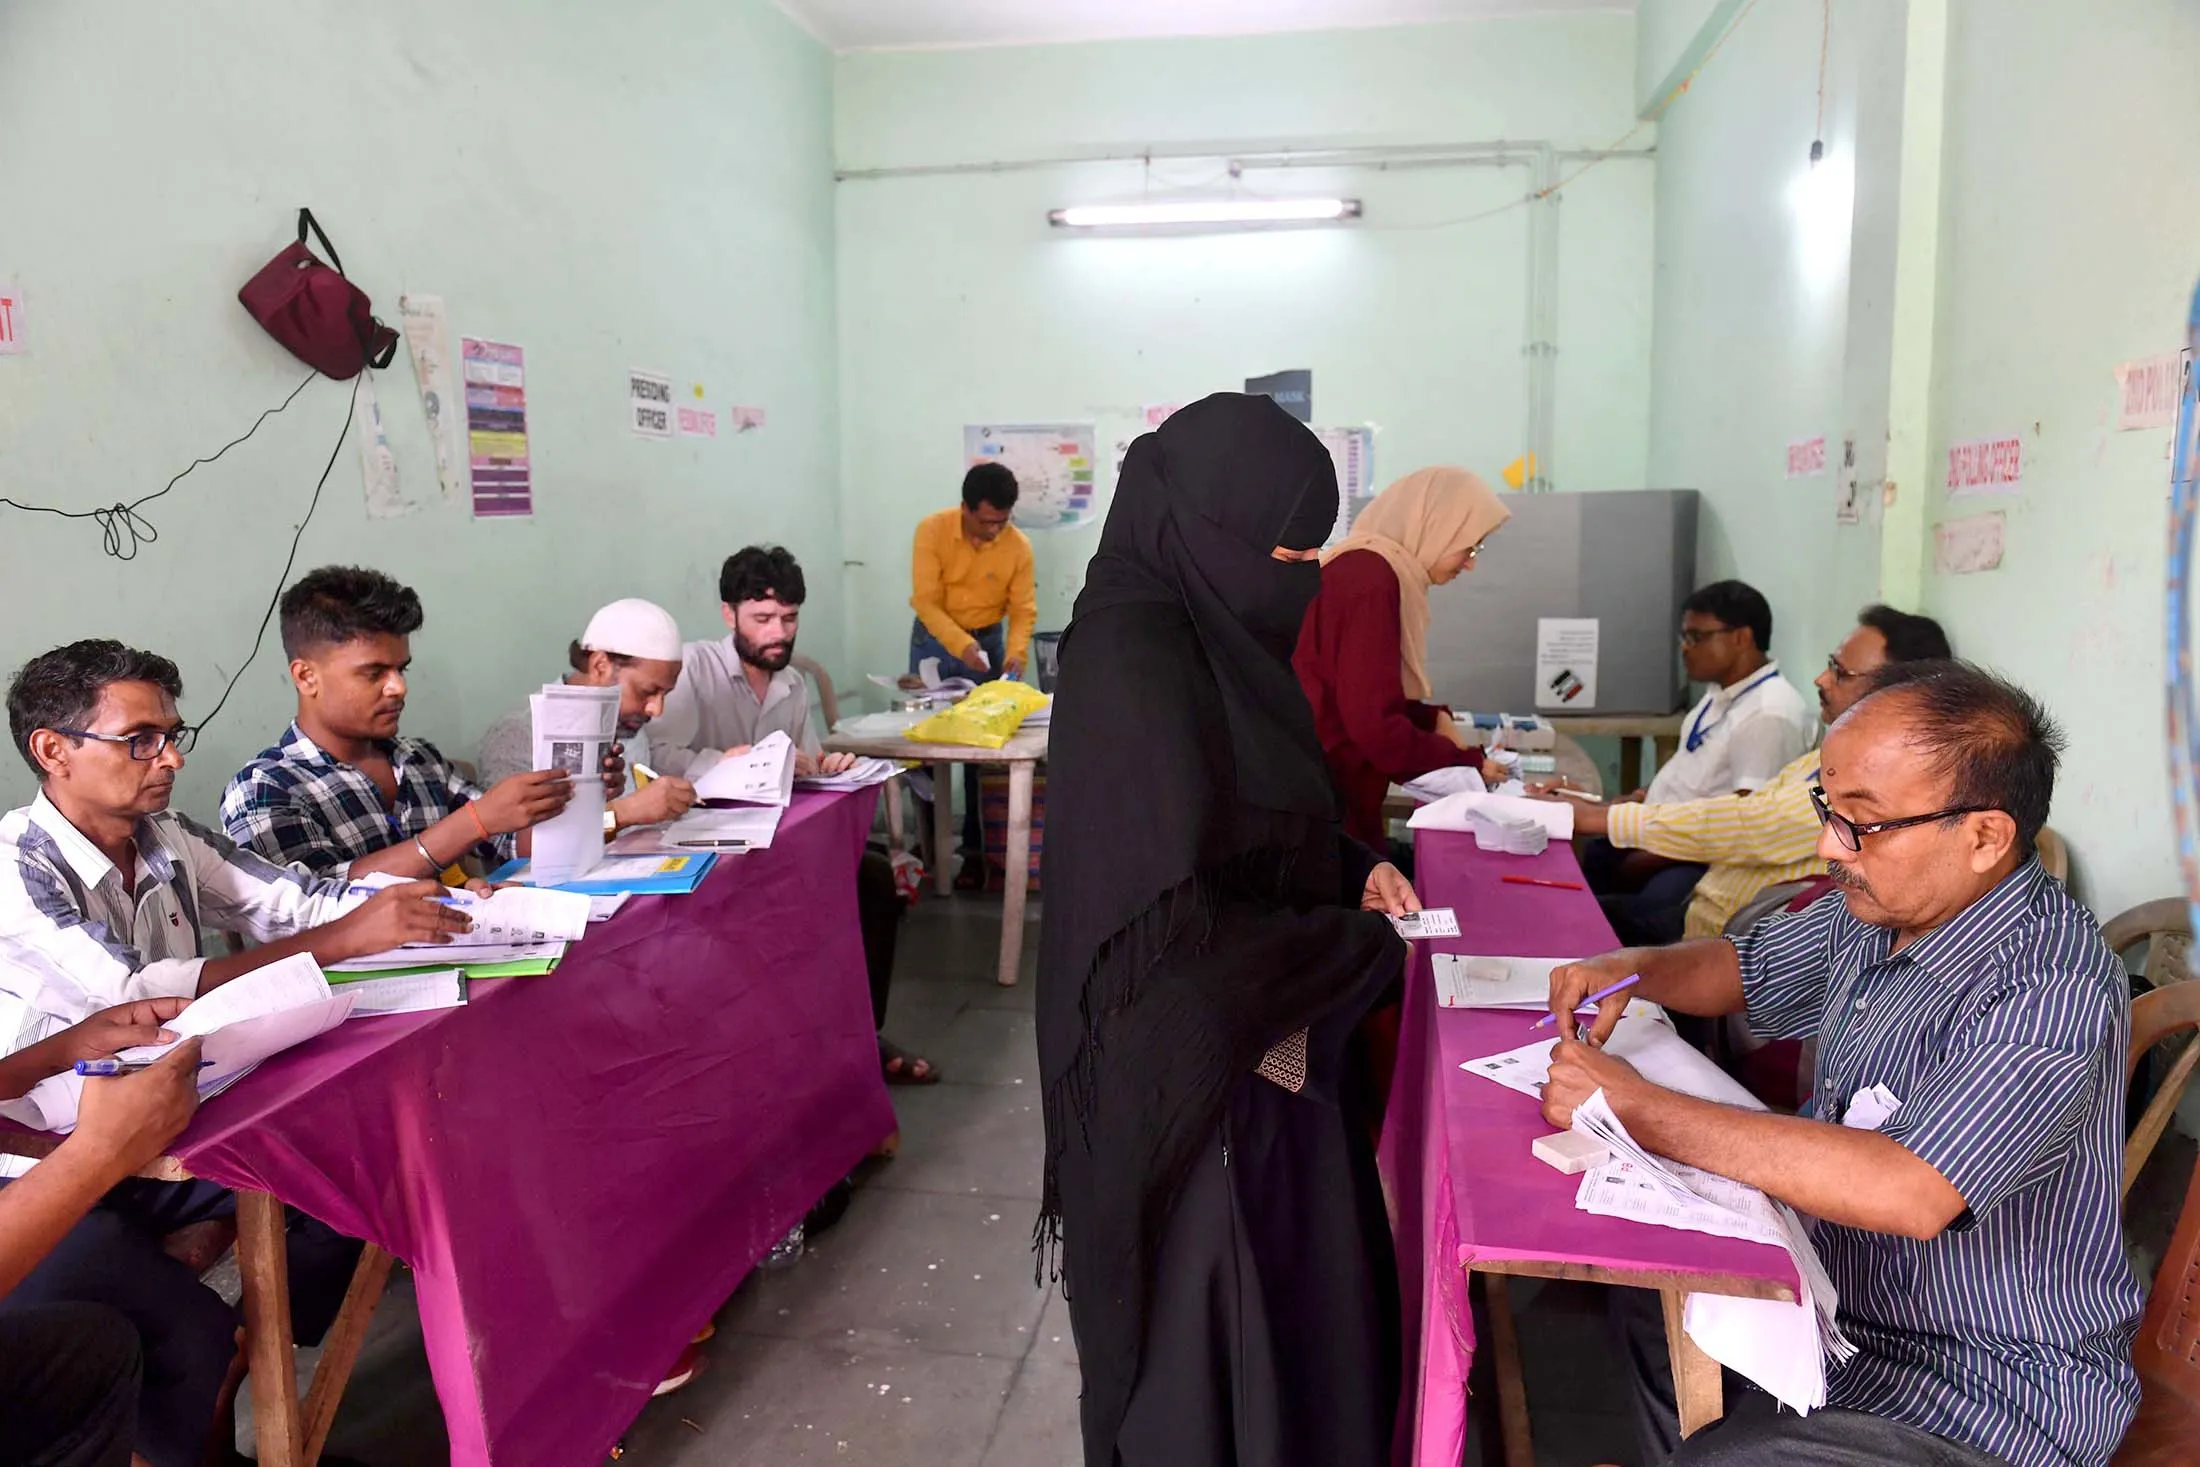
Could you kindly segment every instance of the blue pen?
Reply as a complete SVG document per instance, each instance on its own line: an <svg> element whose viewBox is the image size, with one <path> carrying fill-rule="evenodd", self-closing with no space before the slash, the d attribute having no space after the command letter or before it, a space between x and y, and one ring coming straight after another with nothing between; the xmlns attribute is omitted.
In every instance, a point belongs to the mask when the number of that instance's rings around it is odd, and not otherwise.
<svg viewBox="0 0 2200 1467"><path fill-rule="evenodd" d="M111 1077L137 1073L151 1067L159 1061L124 1061L112 1058L76 1061L73 1066L74 1074L85 1077ZM209 1060L201 1060L199 1069L211 1067L217 1062Z"/></svg>
<svg viewBox="0 0 2200 1467"><path fill-rule="evenodd" d="M1640 982L1640 973L1629 976L1603 989L1589 995L1582 1001L1581 1007L1587 1008ZM1531 1024L1531 1030L1543 1028L1555 1023L1556 1013L1547 1013Z"/></svg>
<svg viewBox="0 0 2200 1467"><path fill-rule="evenodd" d="M371 897L388 887L356 883L347 885L345 896ZM447 906L461 906L470 904L473 899L471 893L467 893L462 896L448 896L431 899Z"/></svg>

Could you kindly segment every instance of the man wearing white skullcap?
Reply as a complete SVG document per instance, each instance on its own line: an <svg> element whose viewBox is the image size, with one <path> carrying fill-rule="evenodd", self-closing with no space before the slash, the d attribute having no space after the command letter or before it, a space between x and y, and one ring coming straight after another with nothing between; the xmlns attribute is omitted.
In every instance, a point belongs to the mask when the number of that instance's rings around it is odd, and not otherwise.
<svg viewBox="0 0 2200 1467"><path fill-rule="evenodd" d="M599 608L567 653L571 669L562 680L569 685L620 688L619 730L624 764L606 777L617 785L606 808L611 818L606 832L672 820L694 805L694 789L687 779L667 776L636 790L629 772L635 764L649 762L643 727L662 713L665 697L678 682L682 669L682 640L672 614L649 601L629 597ZM479 763L485 783L533 767L532 715L525 705L493 723L482 738Z"/></svg>

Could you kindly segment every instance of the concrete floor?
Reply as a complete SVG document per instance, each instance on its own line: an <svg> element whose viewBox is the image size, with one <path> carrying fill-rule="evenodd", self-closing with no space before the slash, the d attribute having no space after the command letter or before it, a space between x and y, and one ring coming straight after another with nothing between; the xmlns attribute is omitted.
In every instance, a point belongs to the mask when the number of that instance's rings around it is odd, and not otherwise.
<svg viewBox="0 0 2200 1467"><path fill-rule="evenodd" d="M1034 1282L1030 1238L1043 1152L1033 1020L1036 913L1027 932L1024 984L1004 991L994 983L998 901L928 898L911 914L902 939L888 1033L942 1067L943 1084L892 1090L903 1133L900 1157L869 1169L844 1218L788 1270L753 1276L721 1312L706 1371L687 1389L648 1406L627 1436L623 1462L658 1467L792 1467L805 1463L861 1463L868 1467L1082 1467L1076 1425L1079 1375L1063 1304ZM1593 1286L1513 1280L1537 1460L1552 1467L1638 1460L1625 1414L1627 1385L1604 1322L1604 1293ZM371 1467L446 1467L447 1447L422 1348L409 1277L400 1269L380 1310L328 1450ZM2191 1147L2173 1135L2130 1208L2141 1266L2151 1270L2189 1174ZM1485 1461L1481 1443L1469 1441L1469 1467Z"/></svg>

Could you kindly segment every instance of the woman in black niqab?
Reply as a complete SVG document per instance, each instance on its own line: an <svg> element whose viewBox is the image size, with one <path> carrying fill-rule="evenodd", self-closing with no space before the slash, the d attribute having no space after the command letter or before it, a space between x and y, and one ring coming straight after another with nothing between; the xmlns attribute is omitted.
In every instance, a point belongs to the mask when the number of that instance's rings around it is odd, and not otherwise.
<svg viewBox="0 0 2200 1467"><path fill-rule="evenodd" d="M1083 1371L1082 1421L1087 1467L1374 1467L1386 1460L1399 1383L1395 1272L1366 1118L1353 1107L1351 1031L1400 979L1404 946L1375 906L1410 904L1403 878L1344 835L1311 714L1290 665L1300 623L1319 586L1319 567L1301 558L1326 538L1338 509L1334 469L1316 437L1267 398L1222 393L1185 408L1133 444L1062 650L1051 741L1038 1014L1047 1139L1041 1267L1057 1255Z"/></svg>

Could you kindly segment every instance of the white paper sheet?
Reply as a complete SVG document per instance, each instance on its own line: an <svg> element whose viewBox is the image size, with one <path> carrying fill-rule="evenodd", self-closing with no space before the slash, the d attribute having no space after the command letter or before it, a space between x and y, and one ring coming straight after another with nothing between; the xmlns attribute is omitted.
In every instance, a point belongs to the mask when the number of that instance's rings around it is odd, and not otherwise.
<svg viewBox="0 0 2200 1467"><path fill-rule="evenodd" d="M1704 1055L1690 1046L1658 1017L1655 1008L1637 1001L1623 1014L1606 1046L1607 1052L1629 1061L1644 1077L1653 1083L1707 1100L1754 1110L1764 1110L1763 1104ZM1462 1063L1461 1068L1540 1099L1556 1037L1546 1037L1524 1044L1520 1048ZM1522 1033L1527 1036L1532 1019L1524 1015Z"/></svg>
<svg viewBox="0 0 2200 1467"><path fill-rule="evenodd" d="M1421 807L1409 818L1409 828L1470 832L1477 815L1485 820L1528 819L1542 824L1552 840L1570 840L1573 836L1575 805L1562 801L1547 801L1512 795L1466 791L1453 794Z"/></svg>
<svg viewBox="0 0 2200 1467"><path fill-rule="evenodd" d="M1488 786L1478 769L1462 765L1436 770L1410 781L1399 787L1405 794L1425 804L1462 792L1483 793Z"/></svg>
<svg viewBox="0 0 2200 1467"><path fill-rule="evenodd" d="M534 768L563 770L572 780L573 796L561 812L533 827L530 868L536 882L552 886L584 877L602 859L605 792L599 771L610 744L617 739L618 688L573 687L561 683L547 685L530 699Z"/></svg>
<svg viewBox="0 0 2200 1467"><path fill-rule="evenodd" d="M629 892L605 895L592 895L588 897L590 906L589 921L594 922L608 921L632 898Z"/></svg>
<svg viewBox="0 0 2200 1467"><path fill-rule="evenodd" d="M457 963L472 966L527 960L562 958L569 945L564 939L540 942L498 943L465 946L418 944L347 960L330 966L328 971L339 973L377 972L395 968L417 968L439 963ZM613 863L607 861L598 867L599 871Z"/></svg>
<svg viewBox="0 0 2200 1467"><path fill-rule="evenodd" d="M462 1006L466 1001L464 978L460 971L453 969L360 980L344 985L343 992L353 1000L351 1018L435 1011Z"/></svg>
<svg viewBox="0 0 2200 1467"><path fill-rule="evenodd" d="M1571 959L1551 958L1482 957L1440 953L1432 957L1441 1007L1514 1009L1537 1012L1548 1011L1550 972Z"/></svg>
<svg viewBox="0 0 2200 1467"><path fill-rule="evenodd" d="M694 779L695 796L702 801L726 800L778 806L790 803L794 778L794 746L787 734L776 730L749 748L745 753L720 759Z"/></svg>
<svg viewBox="0 0 2200 1467"><path fill-rule="evenodd" d="M1593 710L1597 703L1600 622L1593 618L1539 618L1537 628L1534 700L1536 708L1578 712Z"/></svg>
<svg viewBox="0 0 2200 1467"><path fill-rule="evenodd" d="M899 764L886 759L865 757L858 759L848 770L832 775L821 774L796 778L794 786L805 789L827 791L845 791L885 784L904 772Z"/></svg>

